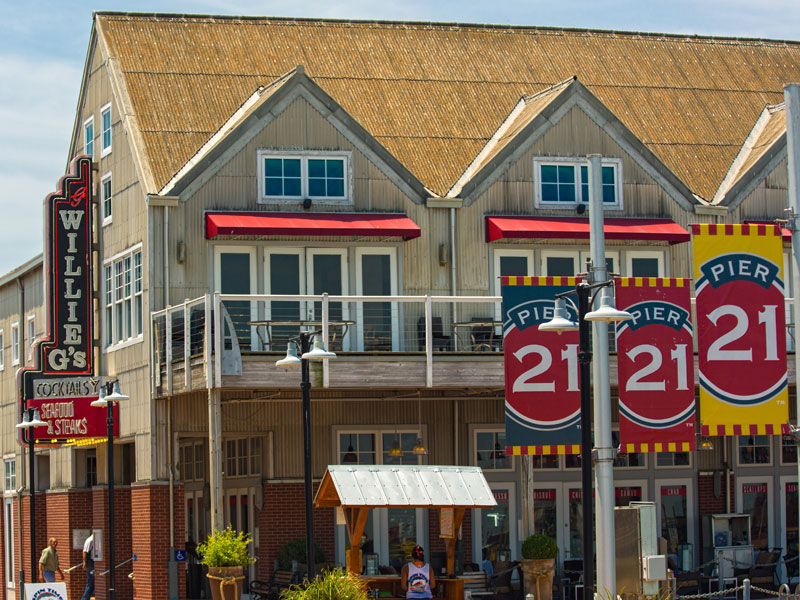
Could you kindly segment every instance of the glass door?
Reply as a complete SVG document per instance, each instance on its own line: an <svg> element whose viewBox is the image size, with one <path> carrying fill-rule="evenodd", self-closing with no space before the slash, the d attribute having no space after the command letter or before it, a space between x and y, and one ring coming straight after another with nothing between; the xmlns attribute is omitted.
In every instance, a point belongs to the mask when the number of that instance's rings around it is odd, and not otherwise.
<svg viewBox="0 0 800 600"><path fill-rule="evenodd" d="M641 501L646 499L646 495L643 490L646 489L646 482L620 481L615 481L615 507L621 507L628 506L633 501Z"/></svg>
<svg viewBox="0 0 800 600"><path fill-rule="evenodd" d="M305 250L300 248L278 249L266 248L265 253L265 290L267 294L284 295L302 295L306 293L305 262ZM268 302L266 308L266 320L278 322L264 327L262 336L270 351L285 351L288 339L297 336L300 330L299 322L306 317L306 302L279 300Z"/></svg>
<svg viewBox="0 0 800 600"><path fill-rule="evenodd" d="M400 572L404 564L410 561L411 551L417 543L426 549L426 557L430 562L430 550L426 540L427 529L423 525L427 522L426 515L426 509L406 508L379 508L372 511L376 520L376 539L373 546L379 554L378 564L388 564Z"/></svg>
<svg viewBox="0 0 800 600"><path fill-rule="evenodd" d="M230 489L225 490L225 500L224 504L225 510L224 523L235 530L250 534L254 542L248 545L250 556L254 558L256 551L255 545L257 537L254 532L255 517L254 512L255 489L253 487ZM249 589L249 582L253 579L254 568L252 564L245 572L246 579L244 589Z"/></svg>
<svg viewBox="0 0 800 600"><path fill-rule="evenodd" d="M772 488L770 478L763 477L742 477L737 480L737 512L750 515L751 543L756 550L767 550L773 546L771 517L772 511Z"/></svg>
<svg viewBox="0 0 800 600"><path fill-rule="evenodd" d="M358 340L359 349L367 351L386 351L397 350L399 345L398 304L394 302L364 302L357 305L357 320L360 325ZM372 296L384 296L397 295L396 252L394 248L357 248L356 256L357 295Z"/></svg>
<svg viewBox="0 0 800 600"><path fill-rule="evenodd" d="M555 483L544 483L538 484L534 483L533 498L533 510L534 516L533 533L548 535L555 540L559 549L559 560L563 561L565 554L565 533L567 529L562 512L562 505L563 485Z"/></svg>
<svg viewBox="0 0 800 600"><path fill-rule="evenodd" d="M661 535L667 542L667 552L675 557L677 564L684 570L694 570L695 524L693 491L690 480L684 479L656 480L657 513Z"/></svg>
<svg viewBox="0 0 800 600"><path fill-rule="evenodd" d="M247 247L215 247L215 290L223 294L254 294L255 282L255 249ZM255 307L253 302L245 300L224 301L225 306L230 316L240 349L249 350L255 347L252 343L255 333L255 328L248 323L254 320Z"/></svg>
<svg viewBox="0 0 800 600"><path fill-rule="evenodd" d="M479 548L479 552L473 552L481 557L479 564L485 560L491 561L495 571L502 569L507 562L518 559L519 551L519 544L517 532L517 524L515 490L514 484L501 482L489 482L494 497L497 503L495 507L473 511L473 532L475 543Z"/></svg>
<svg viewBox="0 0 800 600"><path fill-rule="evenodd" d="M783 536L782 543L782 547L786 549L785 554L794 558L794 563L791 565L793 572L797 573L798 539L798 486L796 476L783 476L780 478L781 500L781 529ZM787 568L790 562L787 559Z"/></svg>

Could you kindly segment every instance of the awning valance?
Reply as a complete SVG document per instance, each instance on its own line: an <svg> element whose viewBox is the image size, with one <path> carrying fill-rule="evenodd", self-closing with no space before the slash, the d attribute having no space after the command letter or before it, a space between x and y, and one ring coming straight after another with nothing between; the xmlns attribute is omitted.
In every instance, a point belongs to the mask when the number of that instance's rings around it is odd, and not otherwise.
<svg viewBox="0 0 800 600"><path fill-rule="evenodd" d="M205 216L206 238L212 239L218 236L344 236L367 237L400 237L406 240L421 236L421 230L406 214L388 213L298 213L242 212L207 212Z"/></svg>
<svg viewBox="0 0 800 600"><path fill-rule="evenodd" d="M551 239L556 238L589 239L589 220L585 218L569 217L492 216L486 216L486 238L489 243L501 239L526 238ZM665 241L672 244L690 241L690 233L673 221L668 219L604 218L605 239L614 240Z"/></svg>

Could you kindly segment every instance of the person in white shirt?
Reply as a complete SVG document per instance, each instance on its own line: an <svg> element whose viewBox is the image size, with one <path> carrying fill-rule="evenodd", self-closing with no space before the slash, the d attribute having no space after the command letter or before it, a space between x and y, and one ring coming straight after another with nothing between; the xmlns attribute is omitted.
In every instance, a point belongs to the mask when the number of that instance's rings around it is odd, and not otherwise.
<svg viewBox="0 0 800 600"><path fill-rule="evenodd" d="M83 548L83 569L87 575L87 585L80 600L90 600L94 593L94 578L95 580L93 555L94 549L94 538L93 533L86 539Z"/></svg>

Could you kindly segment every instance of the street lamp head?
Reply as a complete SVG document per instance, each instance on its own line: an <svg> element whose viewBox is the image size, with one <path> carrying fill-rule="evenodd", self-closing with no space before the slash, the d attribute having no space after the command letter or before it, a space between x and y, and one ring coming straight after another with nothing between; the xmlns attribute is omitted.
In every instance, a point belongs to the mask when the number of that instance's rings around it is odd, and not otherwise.
<svg viewBox="0 0 800 600"><path fill-rule="evenodd" d="M98 407L105 408L108 403L106 399L106 394L105 387L101 385L100 387L99 394L98 398L90 403L90 406L94 407Z"/></svg>
<svg viewBox="0 0 800 600"><path fill-rule="evenodd" d="M298 356L297 351L297 344L291 341L287 343L287 349L286 356L282 359L276 361L276 366L287 367L292 367L297 366L301 364L301 360Z"/></svg>
<svg viewBox="0 0 800 600"><path fill-rule="evenodd" d="M119 381L115 381L113 385L113 389L111 394L105 397L107 402L117 402L130 400L128 396L122 394L120 386Z"/></svg>
<svg viewBox="0 0 800 600"><path fill-rule="evenodd" d="M33 417L30 423L30 427L46 426L47 424L40 419L40 413L38 408L33 408Z"/></svg>
<svg viewBox="0 0 800 600"><path fill-rule="evenodd" d="M322 342L320 335L316 334L313 337L313 348L302 355L302 359L313 360L322 360L336 358L336 354L325 349Z"/></svg>
<svg viewBox="0 0 800 600"><path fill-rule="evenodd" d="M541 331L553 331L560 334L566 331L573 331L578 329L578 324L572 321L569 317L566 307L566 302L564 298L556 298L555 303L553 317L550 321L541 324L537 327Z"/></svg>
<svg viewBox="0 0 800 600"><path fill-rule="evenodd" d="M588 321L595 321L616 322L629 320L633 318L629 312L616 309L610 293L604 293L601 297L601 302L599 308L586 314L584 318Z"/></svg>
<svg viewBox="0 0 800 600"><path fill-rule="evenodd" d="M35 427L41 426L45 426L47 424L45 422L41 421L39 411L38 409L33 409L31 418L30 413L31 411L27 410L23 413L23 421L15 426L19 429L29 429Z"/></svg>

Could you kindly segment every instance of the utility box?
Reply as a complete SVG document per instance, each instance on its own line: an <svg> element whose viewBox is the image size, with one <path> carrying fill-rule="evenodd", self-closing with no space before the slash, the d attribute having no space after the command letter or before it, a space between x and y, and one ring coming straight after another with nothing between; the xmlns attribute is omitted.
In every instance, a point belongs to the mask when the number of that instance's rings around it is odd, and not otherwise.
<svg viewBox="0 0 800 600"><path fill-rule="evenodd" d="M717 565L717 574L721 581L725 578L730 578L734 576L734 568L748 568L753 565L754 550L750 536L750 514L741 514L726 513L706 516L703 525L704 554L707 561L713 559Z"/></svg>
<svg viewBox="0 0 800 600"><path fill-rule="evenodd" d="M616 507L614 512L616 553L616 571L617 589L622 596L637 595L653 596L659 592L659 582L667 579L667 567L666 556L658 554L658 540L656 510L655 504L651 502L632 502L626 507Z"/></svg>

